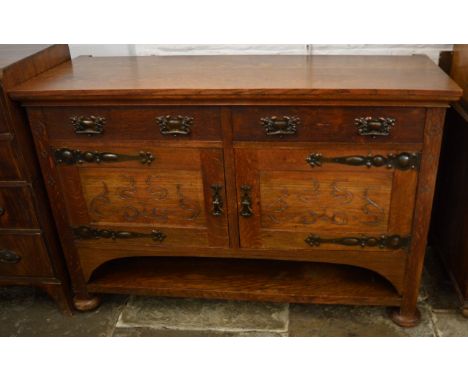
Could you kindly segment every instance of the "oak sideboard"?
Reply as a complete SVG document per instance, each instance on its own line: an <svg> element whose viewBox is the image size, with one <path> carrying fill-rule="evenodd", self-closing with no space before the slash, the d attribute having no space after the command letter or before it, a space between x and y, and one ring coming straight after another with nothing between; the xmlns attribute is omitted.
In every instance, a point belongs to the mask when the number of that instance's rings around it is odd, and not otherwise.
<svg viewBox="0 0 468 382"><path fill-rule="evenodd" d="M34 141L70 273L77 310L89 310L99 305L98 293L119 293L311 303L379 305L394 307L391 317L398 325L413 326L419 321L417 302L446 107L461 96L461 89L426 56L180 56L176 57L82 57L61 64L13 88L8 95L26 108Z"/></svg>

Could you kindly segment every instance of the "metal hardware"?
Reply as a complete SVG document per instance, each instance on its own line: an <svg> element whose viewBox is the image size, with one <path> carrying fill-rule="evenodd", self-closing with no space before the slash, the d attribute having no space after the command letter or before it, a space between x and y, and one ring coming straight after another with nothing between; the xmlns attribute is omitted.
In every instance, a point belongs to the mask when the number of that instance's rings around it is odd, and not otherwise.
<svg viewBox="0 0 468 382"><path fill-rule="evenodd" d="M390 169L404 170L417 169L419 168L421 153L410 153L404 152L397 154L389 154L386 156L381 155L355 156L334 157L330 158L322 156L320 153L312 153L306 158L306 162L312 167L320 167L324 163L336 163L346 165L355 166L380 167L385 166Z"/></svg>
<svg viewBox="0 0 468 382"><path fill-rule="evenodd" d="M373 118L375 117L361 117L355 119L355 124L358 128L358 134L362 136L370 136L375 139L378 136L387 136L390 134L390 130L395 124L396 120L395 118L385 117Z"/></svg>
<svg viewBox="0 0 468 382"><path fill-rule="evenodd" d="M241 202L241 210L240 215L243 217L249 217L253 215L251 199L251 186L247 185L242 185L241 188L242 193Z"/></svg>
<svg viewBox="0 0 468 382"><path fill-rule="evenodd" d="M221 216L223 212L223 201L220 192L222 188L222 186L218 184L213 184L215 185L211 185L212 191L213 191L212 204L213 205L212 214L214 216Z"/></svg>
<svg viewBox="0 0 468 382"><path fill-rule="evenodd" d="M55 161L59 164L65 164L70 165L88 163L115 162L120 162L137 160L144 164L150 165L155 159L152 153L141 151L136 155L117 154L115 153L92 151L83 151L64 148L54 150Z"/></svg>
<svg viewBox="0 0 468 382"><path fill-rule="evenodd" d="M175 136L180 135L189 135L191 132L191 126L193 125L194 117L182 116L181 115L175 116L167 115L165 116L160 116L156 118L156 121L159 125L161 134L166 135L171 135Z"/></svg>
<svg viewBox="0 0 468 382"><path fill-rule="evenodd" d="M72 229L76 238L85 240L92 239L98 239L102 238L115 240L120 239L150 238L155 241L163 242L167 235L158 230L153 230L149 233L145 233L124 231L118 231L103 229L97 229L86 226L81 226Z"/></svg>
<svg viewBox="0 0 468 382"><path fill-rule="evenodd" d="M317 247L325 243L349 246L376 247L390 249L394 250L404 248L409 246L412 237L402 237L398 235L383 235L379 237L370 237L366 236L358 237L326 238L324 238L314 234L310 234L305 240L306 243L313 247Z"/></svg>
<svg viewBox="0 0 468 382"><path fill-rule="evenodd" d="M86 134L90 136L101 134L104 132L104 126L107 120L103 117L95 116L84 117L86 116L72 116L70 119L74 128L76 134Z"/></svg>
<svg viewBox="0 0 468 382"><path fill-rule="evenodd" d="M278 136L282 137L284 135L295 135L297 132L297 127L300 123L300 118L295 116L284 116L280 118L276 116L266 117L260 119L261 124L265 128L265 132L267 136Z"/></svg>
<svg viewBox="0 0 468 382"><path fill-rule="evenodd" d="M0 208L0 216L4 215L5 211L5 209L1 207Z"/></svg>
<svg viewBox="0 0 468 382"><path fill-rule="evenodd" d="M0 263L9 264L14 264L18 263L21 259L21 257L20 256L16 254L16 252L7 249L4 249L0 250Z"/></svg>

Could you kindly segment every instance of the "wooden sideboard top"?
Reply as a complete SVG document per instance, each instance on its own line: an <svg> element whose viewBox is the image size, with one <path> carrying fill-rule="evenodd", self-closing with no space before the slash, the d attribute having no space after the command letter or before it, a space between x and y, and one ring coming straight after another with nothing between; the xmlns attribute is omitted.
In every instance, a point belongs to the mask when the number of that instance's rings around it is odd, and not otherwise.
<svg viewBox="0 0 468 382"><path fill-rule="evenodd" d="M222 100L244 99L250 101L279 99L284 100L304 100L405 101L442 103L458 99L463 91L427 57L422 55L408 56L257 56L245 55L241 56L168 56L130 57L91 57L83 56L64 63L12 89L10 94L13 98L25 101L44 100L74 100L97 99L109 100L136 99L161 99Z"/></svg>

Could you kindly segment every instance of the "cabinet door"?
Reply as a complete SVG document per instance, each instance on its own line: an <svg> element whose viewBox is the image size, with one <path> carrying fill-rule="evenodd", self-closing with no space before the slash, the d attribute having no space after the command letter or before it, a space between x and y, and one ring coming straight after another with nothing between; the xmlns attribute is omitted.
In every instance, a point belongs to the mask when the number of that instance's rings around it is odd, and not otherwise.
<svg viewBox="0 0 468 382"><path fill-rule="evenodd" d="M236 148L236 163L240 233L241 246L245 248L308 249L318 248L336 250L350 249L391 250L407 247L410 239L413 207L418 174L419 154L413 152L368 149L356 145L352 148L319 148L315 147L295 149L258 149Z"/></svg>
<svg viewBox="0 0 468 382"><path fill-rule="evenodd" d="M229 246L225 206L225 193L222 149L143 147L136 145L114 147L107 147L105 152L100 151L99 147L57 147L53 148L61 185L61 189L66 201L69 224L74 231L77 242L88 240L98 240L102 243L118 246L120 242L133 243L137 246L222 247Z"/></svg>

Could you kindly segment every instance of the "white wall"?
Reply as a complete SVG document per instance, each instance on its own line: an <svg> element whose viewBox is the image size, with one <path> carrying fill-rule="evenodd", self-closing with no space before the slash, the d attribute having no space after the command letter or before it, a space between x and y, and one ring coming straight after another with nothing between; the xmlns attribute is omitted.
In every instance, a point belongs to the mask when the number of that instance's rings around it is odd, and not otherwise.
<svg viewBox="0 0 468 382"><path fill-rule="evenodd" d="M182 45L140 44L126 45L120 44L98 45L70 45L72 57L83 55L108 56L147 55L177 55L200 54L364 54L397 55L426 54L437 63L439 52L442 50L452 50L453 45L449 44L384 44L380 45L362 44L342 44L336 45L318 44L302 45L298 44L282 45L261 45L257 44L251 45Z"/></svg>

